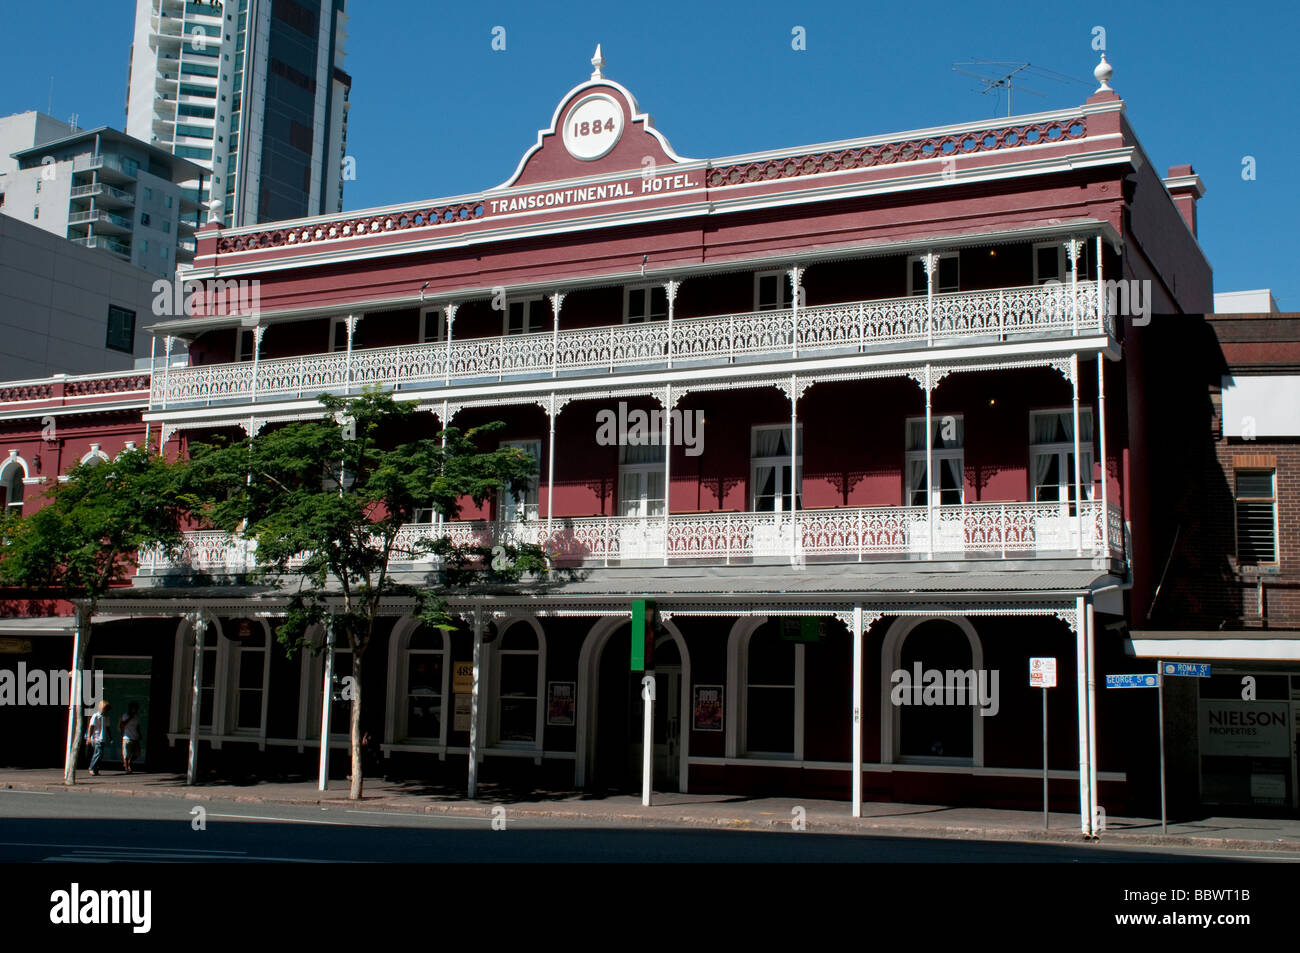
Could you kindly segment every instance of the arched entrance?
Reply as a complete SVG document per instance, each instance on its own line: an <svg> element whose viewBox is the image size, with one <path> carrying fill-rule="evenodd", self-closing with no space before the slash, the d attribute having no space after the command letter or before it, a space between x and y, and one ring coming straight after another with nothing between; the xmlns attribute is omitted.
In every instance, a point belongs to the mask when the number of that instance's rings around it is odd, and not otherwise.
<svg viewBox="0 0 1300 953"><path fill-rule="evenodd" d="M643 717L641 694L641 673L630 672L630 621L625 617L601 619L585 638L579 657L575 784L600 792L639 790L641 778ZM690 659L683 637L673 624L667 620L664 633L655 644L656 685L654 785L657 790L688 791L688 749L686 729L689 716Z"/></svg>

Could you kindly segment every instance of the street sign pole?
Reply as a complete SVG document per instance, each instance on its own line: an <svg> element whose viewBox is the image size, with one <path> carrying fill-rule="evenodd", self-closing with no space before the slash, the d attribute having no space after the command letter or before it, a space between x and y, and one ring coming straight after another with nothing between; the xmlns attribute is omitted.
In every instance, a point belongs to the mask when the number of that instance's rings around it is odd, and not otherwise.
<svg viewBox="0 0 1300 953"><path fill-rule="evenodd" d="M1161 823L1162 835L1167 834L1166 785L1166 775L1163 706L1163 691L1164 665L1161 659L1157 665L1157 697L1159 732Z"/></svg>
<svg viewBox="0 0 1300 953"><path fill-rule="evenodd" d="M1045 685L1041 690L1042 698L1043 767L1043 808L1044 830L1049 830L1048 763L1048 732L1047 709L1047 689Z"/></svg>

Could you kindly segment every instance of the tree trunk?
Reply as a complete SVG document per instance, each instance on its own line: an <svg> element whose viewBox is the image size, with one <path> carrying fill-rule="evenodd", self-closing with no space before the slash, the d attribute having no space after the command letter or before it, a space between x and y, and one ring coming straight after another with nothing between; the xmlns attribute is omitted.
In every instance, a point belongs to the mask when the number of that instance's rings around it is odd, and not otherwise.
<svg viewBox="0 0 1300 953"><path fill-rule="evenodd" d="M362 688L361 676L362 666L361 654L354 646L352 664L352 694L350 716L351 781L349 799L358 800L362 797L363 776L361 734Z"/></svg>
<svg viewBox="0 0 1300 953"><path fill-rule="evenodd" d="M93 608L77 606L76 611L76 623L70 679L69 719L64 778L65 785L76 784L76 767L83 735L82 674L86 647L89 640Z"/></svg>

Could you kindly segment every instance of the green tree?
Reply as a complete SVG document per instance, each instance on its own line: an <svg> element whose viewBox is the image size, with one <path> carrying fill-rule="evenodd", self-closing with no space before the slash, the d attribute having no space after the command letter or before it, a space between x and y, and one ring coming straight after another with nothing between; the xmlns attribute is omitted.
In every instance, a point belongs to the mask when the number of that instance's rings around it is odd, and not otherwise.
<svg viewBox="0 0 1300 953"><path fill-rule="evenodd" d="M80 681L92 620L102 597L112 588L126 583L136 568L139 550L158 547L174 552L182 542L181 525L186 511L178 493L186 466L140 449L129 449L108 462L96 459L72 468L65 481L52 483L31 515L7 518L0 526L0 536L7 542L0 550L0 583L33 593L74 601L76 614L68 734L64 783L74 785L83 714Z"/></svg>
<svg viewBox="0 0 1300 953"><path fill-rule="evenodd" d="M481 451L477 439L503 426L498 422L465 431L447 427L437 438L405 439L413 427L414 406L383 393L368 391L353 399L319 395L325 418L268 429L256 437L225 445L192 444L190 448L194 496L201 500L204 522L254 541L258 575L279 585L297 583L285 618L275 634L290 655L308 646L307 630L321 624L331 639L345 639L352 655L350 727L351 799L362 797L361 731L363 662L387 599L403 595L416 596L416 613L426 624L449 631L454 625L440 584L415 586L393 580L393 563L431 555L462 571L468 561L499 579L547 569L545 555L537 545L505 546L507 570L489 570L491 550L402 532L420 511L432 511L447 521L457 517L465 497L480 504L500 490L517 488L536 471L533 460L515 447Z"/></svg>

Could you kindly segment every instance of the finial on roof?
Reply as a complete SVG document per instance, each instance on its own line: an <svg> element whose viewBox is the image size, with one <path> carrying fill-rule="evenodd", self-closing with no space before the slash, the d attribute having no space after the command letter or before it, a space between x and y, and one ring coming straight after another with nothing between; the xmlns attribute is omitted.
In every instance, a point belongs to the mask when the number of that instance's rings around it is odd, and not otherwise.
<svg viewBox="0 0 1300 953"><path fill-rule="evenodd" d="M598 42L595 53L590 62L594 68L591 77L592 80L598 80L603 79L602 68L606 64L601 52L601 47Z"/></svg>
<svg viewBox="0 0 1300 953"><path fill-rule="evenodd" d="M1094 70L1094 76L1099 81L1100 85L1096 92L1099 93L1109 91L1113 91L1109 84L1109 80L1114 73L1113 67L1108 63L1104 52L1103 52L1099 63Z"/></svg>

